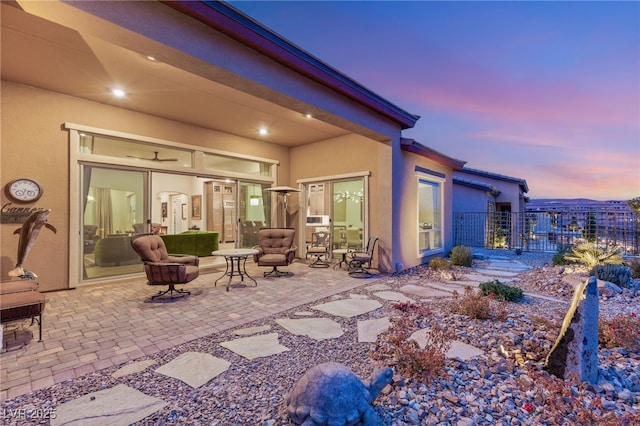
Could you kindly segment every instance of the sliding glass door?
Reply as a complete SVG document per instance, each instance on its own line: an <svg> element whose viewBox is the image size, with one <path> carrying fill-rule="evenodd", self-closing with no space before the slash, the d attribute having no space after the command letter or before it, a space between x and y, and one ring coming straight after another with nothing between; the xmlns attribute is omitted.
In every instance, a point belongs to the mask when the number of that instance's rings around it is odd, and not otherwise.
<svg viewBox="0 0 640 426"><path fill-rule="evenodd" d="M238 247L249 248L258 244L257 232L262 227L271 227L271 193L264 191L272 185L263 183L241 182L239 184L238 211L238 228L239 238Z"/></svg>
<svg viewBox="0 0 640 426"><path fill-rule="evenodd" d="M142 265L138 256L131 247L131 237L138 233L148 232L148 225L145 219L148 215L146 183L147 179L147 172L87 165L83 165L82 224L82 268L84 280L109 277L119 275L142 272Z"/></svg>
<svg viewBox="0 0 640 426"><path fill-rule="evenodd" d="M362 178L357 179L333 182L332 200L333 220L332 224L333 242L334 248L360 249L364 246L365 216L364 182Z"/></svg>

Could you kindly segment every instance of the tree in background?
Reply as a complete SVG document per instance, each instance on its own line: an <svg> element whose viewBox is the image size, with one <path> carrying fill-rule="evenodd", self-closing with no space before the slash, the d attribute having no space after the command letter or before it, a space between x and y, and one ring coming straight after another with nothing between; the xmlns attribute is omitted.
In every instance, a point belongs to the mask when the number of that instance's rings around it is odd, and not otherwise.
<svg viewBox="0 0 640 426"><path fill-rule="evenodd" d="M636 197L632 199L627 201L627 203L630 208L636 215L640 214L640 197Z"/></svg>

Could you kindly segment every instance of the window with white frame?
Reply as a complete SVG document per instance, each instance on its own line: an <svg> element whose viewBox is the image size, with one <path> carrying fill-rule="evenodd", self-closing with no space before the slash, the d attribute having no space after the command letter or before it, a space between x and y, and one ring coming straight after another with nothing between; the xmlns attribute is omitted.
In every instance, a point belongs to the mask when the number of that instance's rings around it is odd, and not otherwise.
<svg viewBox="0 0 640 426"><path fill-rule="evenodd" d="M419 176L417 186L418 222L417 226L418 232L418 250L421 255L430 251L442 249L442 186L440 181Z"/></svg>

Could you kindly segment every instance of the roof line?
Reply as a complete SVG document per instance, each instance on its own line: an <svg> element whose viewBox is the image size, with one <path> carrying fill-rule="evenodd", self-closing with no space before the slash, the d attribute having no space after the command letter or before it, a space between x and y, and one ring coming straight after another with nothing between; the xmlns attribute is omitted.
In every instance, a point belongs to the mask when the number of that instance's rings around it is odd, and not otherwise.
<svg viewBox="0 0 640 426"><path fill-rule="evenodd" d="M498 196L502 193L499 189L492 185L477 181L475 181L454 176L452 180L454 184L457 184L477 189L483 190L489 192L494 196Z"/></svg>
<svg viewBox="0 0 640 426"><path fill-rule="evenodd" d="M402 150L420 155L452 168L453 170L462 171L466 161L456 159L426 146L410 138L400 138L400 146Z"/></svg>
<svg viewBox="0 0 640 426"><path fill-rule="evenodd" d="M373 92L349 77L310 54L235 8L220 1L203 0L199 1L180 0L176 1L160 1L165 5L177 11L193 18L266 56L308 78L334 90L351 99L391 119L401 125L402 129L412 128L420 117L409 113Z"/></svg>
<svg viewBox="0 0 640 426"><path fill-rule="evenodd" d="M465 167L460 172L481 176L492 178L499 180L511 182L518 183L522 189L524 193L527 193L529 190L526 180L521 178L517 178L496 173Z"/></svg>

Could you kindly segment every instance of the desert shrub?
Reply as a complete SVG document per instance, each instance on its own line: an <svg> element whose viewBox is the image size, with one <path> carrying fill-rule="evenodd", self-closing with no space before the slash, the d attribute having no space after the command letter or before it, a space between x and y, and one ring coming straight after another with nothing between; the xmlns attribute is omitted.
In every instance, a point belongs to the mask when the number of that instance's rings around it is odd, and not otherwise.
<svg viewBox="0 0 640 426"><path fill-rule="evenodd" d="M465 246L457 246L452 249L450 257L451 257L451 261L452 265L465 266L469 267L472 266L473 256L472 252L470 248Z"/></svg>
<svg viewBox="0 0 640 426"><path fill-rule="evenodd" d="M376 341L375 349L369 353L372 358L392 367L403 376L415 379L423 383L427 383L442 374L447 351L450 349L454 335L452 331L439 325L436 321L430 321L432 314L424 305L407 302L395 303L394 308L404 313L391 319L392 323L387 332L381 334ZM416 331L423 328L428 328L428 338L424 348L420 348L416 341L408 338Z"/></svg>
<svg viewBox="0 0 640 426"><path fill-rule="evenodd" d="M637 314L633 313L629 315L619 315L609 320L599 318L598 325L598 341L601 346L608 349L616 347L623 348L631 352L640 351L640 319Z"/></svg>
<svg viewBox="0 0 640 426"><path fill-rule="evenodd" d="M565 260L565 254L567 254L567 250L560 250L554 254L552 258L552 264L555 265L566 265L570 263L566 258Z"/></svg>
<svg viewBox="0 0 640 426"><path fill-rule="evenodd" d="M451 264L447 259L440 257L435 257L430 260L428 264L430 268L440 270L447 270L451 269Z"/></svg>
<svg viewBox="0 0 640 426"><path fill-rule="evenodd" d="M612 246L605 249L601 249L594 245L589 243L584 243L574 246L569 252L564 255L565 259L571 262L581 263L591 269L598 265L611 264L621 264L623 257L622 253L619 248Z"/></svg>
<svg viewBox="0 0 640 426"><path fill-rule="evenodd" d="M484 296L495 295L496 298L510 302L517 302L521 301L524 297L523 293L521 289L516 287L506 285L498 280L492 280L494 281L485 282L478 285Z"/></svg>
<svg viewBox="0 0 640 426"><path fill-rule="evenodd" d="M640 279L640 261L636 259L634 259L627 263L631 270L631 278L636 279Z"/></svg>
<svg viewBox="0 0 640 426"><path fill-rule="evenodd" d="M471 318L483 320L487 319L499 321L503 321L506 317L506 301L497 299L495 295L489 296L483 295L481 291L476 291L468 286L461 298L457 292L453 292L454 302L451 306L451 311L454 313L467 316Z"/></svg>
<svg viewBox="0 0 640 426"><path fill-rule="evenodd" d="M591 272L592 275L601 280L607 281L623 287L628 287L631 280L631 268L623 265L607 264L603 265L598 265L593 268Z"/></svg>

